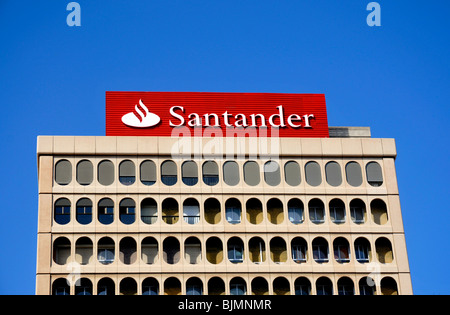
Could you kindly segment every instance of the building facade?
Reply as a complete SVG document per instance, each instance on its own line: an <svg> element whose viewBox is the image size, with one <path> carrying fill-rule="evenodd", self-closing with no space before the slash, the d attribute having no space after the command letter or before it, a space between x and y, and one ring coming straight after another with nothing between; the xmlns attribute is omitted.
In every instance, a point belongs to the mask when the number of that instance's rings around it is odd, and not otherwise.
<svg viewBox="0 0 450 315"><path fill-rule="evenodd" d="M226 138L209 154L186 155L178 139L170 137L108 137L42 136L38 138L39 213L36 294L149 295L162 294L247 295L324 295L352 295L413 294L395 168L396 148L394 139L374 139L367 128L330 128L330 138L281 138L269 144L278 154L253 154L249 138ZM191 139L191 153L208 145L209 138ZM230 147L240 146L239 154L228 155Z"/></svg>

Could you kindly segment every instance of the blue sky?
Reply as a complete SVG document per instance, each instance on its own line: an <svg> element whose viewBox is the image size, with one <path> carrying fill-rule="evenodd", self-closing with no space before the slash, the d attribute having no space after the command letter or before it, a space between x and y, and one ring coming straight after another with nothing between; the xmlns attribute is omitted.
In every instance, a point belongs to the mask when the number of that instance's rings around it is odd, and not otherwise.
<svg viewBox="0 0 450 315"><path fill-rule="evenodd" d="M370 28L366 23L368 0L350 1L325 0L305 1L268 0L228 1L168 0L131 1L127 0L92 1L80 0L82 27L69 27L66 23L68 0L48 1L0 0L0 148L0 166L2 177L0 184L1 215L0 222L0 294L33 294L35 286L38 196L36 150L36 136L41 135L105 135L105 91L175 91L325 93L330 126L370 126L374 137L396 138L398 152L397 171L414 293L419 294L449 294L449 201L449 148L450 50L450 2L439 0L380 1L382 26Z"/></svg>

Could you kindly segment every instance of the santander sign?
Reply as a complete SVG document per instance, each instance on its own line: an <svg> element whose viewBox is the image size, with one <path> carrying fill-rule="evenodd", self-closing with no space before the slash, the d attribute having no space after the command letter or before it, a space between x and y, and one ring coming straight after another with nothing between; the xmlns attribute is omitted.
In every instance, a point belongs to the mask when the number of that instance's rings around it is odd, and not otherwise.
<svg viewBox="0 0 450 315"><path fill-rule="evenodd" d="M324 94L291 94L269 93L213 93L191 92L106 92L106 136L172 136L177 128L188 128L193 130L210 129L217 131L223 131L223 136L229 136L232 130L231 136L267 136L267 129L276 129L278 137L328 137L328 126Z"/></svg>

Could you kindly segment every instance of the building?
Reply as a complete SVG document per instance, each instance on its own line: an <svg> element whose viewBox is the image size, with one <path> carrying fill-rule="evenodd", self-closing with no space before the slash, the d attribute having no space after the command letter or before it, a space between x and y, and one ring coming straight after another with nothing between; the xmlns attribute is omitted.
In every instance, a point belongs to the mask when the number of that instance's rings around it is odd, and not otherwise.
<svg viewBox="0 0 450 315"><path fill-rule="evenodd" d="M195 294L256 294L260 295L313 294L357 295L412 294L412 288L395 169L396 148L394 139L373 139L368 128L329 128L329 137L309 138L294 137L268 138L272 151L262 154L253 151L251 142L257 139L257 146L261 146L261 138L223 138L211 153L198 155L185 154L186 145L194 152L217 138L191 138L180 146L180 139L174 137L106 136L81 137L73 136L42 136L38 138L39 212L36 294ZM229 155L230 148L241 147L239 154Z"/></svg>

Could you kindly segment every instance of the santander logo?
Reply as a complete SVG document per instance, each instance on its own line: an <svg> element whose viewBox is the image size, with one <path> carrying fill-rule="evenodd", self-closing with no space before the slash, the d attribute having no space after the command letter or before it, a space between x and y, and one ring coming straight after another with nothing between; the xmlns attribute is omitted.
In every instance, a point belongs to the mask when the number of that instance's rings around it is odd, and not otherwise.
<svg viewBox="0 0 450 315"><path fill-rule="evenodd" d="M131 127L140 128L147 128L155 126L159 124L161 120L159 116L153 113L150 113L148 109L140 99L139 104L141 106L135 105L135 110L139 116L139 117L133 112L126 114L122 117L122 122L126 125Z"/></svg>

